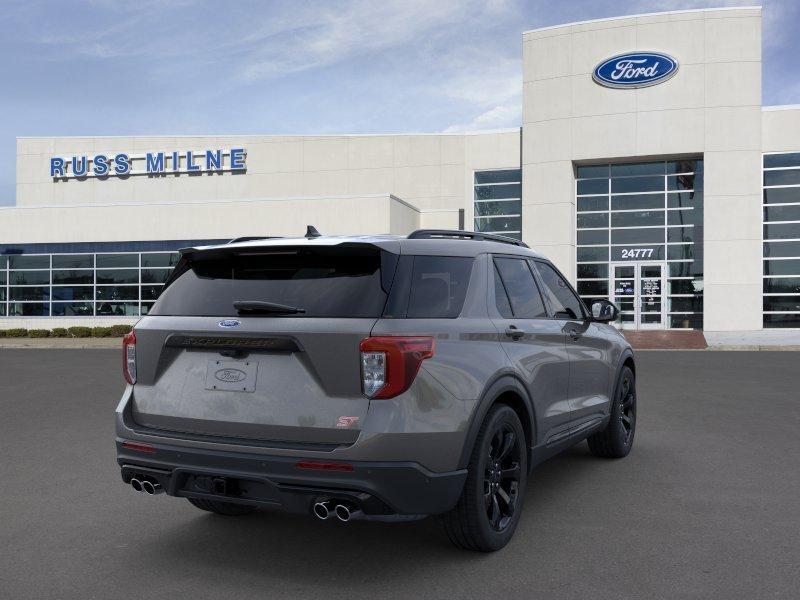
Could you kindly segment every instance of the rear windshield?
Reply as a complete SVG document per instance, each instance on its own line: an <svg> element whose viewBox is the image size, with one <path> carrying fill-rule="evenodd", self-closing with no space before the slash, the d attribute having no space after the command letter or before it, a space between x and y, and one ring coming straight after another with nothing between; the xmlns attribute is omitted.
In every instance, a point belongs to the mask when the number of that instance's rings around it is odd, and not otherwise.
<svg viewBox="0 0 800 600"><path fill-rule="evenodd" d="M308 317L374 318L381 315L386 303L388 290L398 257L370 246L347 248L273 248L268 251L224 252L205 258L190 258L183 267L188 269L167 285L151 311L151 315L174 316L237 316L236 302L266 302L295 307L304 311L286 316ZM282 315L263 314L272 317Z"/></svg>

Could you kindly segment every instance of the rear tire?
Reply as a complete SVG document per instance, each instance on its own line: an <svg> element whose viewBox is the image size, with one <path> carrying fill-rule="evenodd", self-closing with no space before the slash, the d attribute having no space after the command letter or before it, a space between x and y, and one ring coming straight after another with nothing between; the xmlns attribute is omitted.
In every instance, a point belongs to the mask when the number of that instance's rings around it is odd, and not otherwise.
<svg viewBox="0 0 800 600"><path fill-rule="evenodd" d="M187 498L192 505L202 510L226 516L237 516L246 515L251 513L257 508L253 506L212 500L193 498Z"/></svg>
<svg viewBox="0 0 800 600"><path fill-rule="evenodd" d="M595 456L606 458L622 458L628 455L633 445L636 423L636 398L635 377L632 370L625 365L620 374L610 412L610 420L604 429L586 439L590 450Z"/></svg>
<svg viewBox="0 0 800 600"><path fill-rule="evenodd" d="M509 542L518 524L523 504L527 475L527 443L519 417L510 406L499 404L492 408L481 426L468 465L468 474L461 497L453 509L440 517L445 531L451 542L459 548L484 552L498 551Z"/></svg>

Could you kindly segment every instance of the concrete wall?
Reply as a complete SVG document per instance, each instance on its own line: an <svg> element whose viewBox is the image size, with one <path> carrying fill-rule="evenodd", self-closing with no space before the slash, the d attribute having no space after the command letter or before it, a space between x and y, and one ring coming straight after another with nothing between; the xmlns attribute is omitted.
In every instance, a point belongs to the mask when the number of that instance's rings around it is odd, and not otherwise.
<svg viewBox="0 0 800 600"><path fill-rule="evenodd" d="M356 233L369 234L406 234L420 227L420 213L416 208L389 194L337 197L310 197L178 203L81 206L0 208L0 243L30 243L139 240L202 239L230 238L248 235L303 236L307 224L313 224L323 233L333 235Z"/></svg>
<svg viewBox="0 0 800 600"><path fill-rule="evenodd" d="M705 328L709 330L752 330L761 328L761 11L757 8L676 12L594 21L531 31L524 34L523 236L556 261L565 272L575 278L574 163L702 154L705 160ZM664 52L676 58L681 66L676 76L660 85L637 89L609 89L596 84L590 77L596 65L609 56L635 50Z"/></svg>
<svg viewBox="0 0 800 600"><path fill-rule="evenodd" d="M787 106L765 107L762 111L762 145L764 153L773 152L800 152L800 105Z"/></svg>
<svg viewBox="0 0 800 600"><path fill-rule="evenodd" d="M282 136L21 138L17 142L17 205L22 207L206 202L220 200L322 196L345 196L391 193L423 211L436 211L429 219L433 226L457 227L458 209L465 208L467 223L472 222L473 170L518 167L520 163L519 130L508 131L467 134L381 135L316 137ZM247 171L243 174L172 175L153 177L138 175L125 178L53 180L48 174L51 156L93 155L100 152L109 155L123 151L133 154L155 151L167 152L243 146L247 151Z"/></svg>

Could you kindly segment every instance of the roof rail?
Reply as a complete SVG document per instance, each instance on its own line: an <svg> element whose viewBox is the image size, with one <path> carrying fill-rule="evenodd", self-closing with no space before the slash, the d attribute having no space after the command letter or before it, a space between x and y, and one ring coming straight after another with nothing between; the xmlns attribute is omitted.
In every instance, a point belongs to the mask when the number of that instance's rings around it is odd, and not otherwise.
<svg viewBox="0 0 800 600"><path fill-rule="evenodd" d="M430 229L421 229L413 232L406 237L409 239L464 239L478 241L492 241L502 243L510 244L522 247L528 248L527 244L519 240L509 237L501 235L488 233L458 230Z"/></svg>
<svg viewBox="0 0 800 600"><path fill-rule="evenodd" d="M231 244L241 242L254 241L261 240L274 239L278 239L282 236L243 236L234 238L226 243Z"/></svg>

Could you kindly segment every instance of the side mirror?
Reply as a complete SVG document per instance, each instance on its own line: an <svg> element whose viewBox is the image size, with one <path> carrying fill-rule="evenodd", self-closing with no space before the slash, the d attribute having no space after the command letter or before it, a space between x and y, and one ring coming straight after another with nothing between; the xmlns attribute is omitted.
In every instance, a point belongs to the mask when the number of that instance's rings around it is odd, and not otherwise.
<svg viewBox="0 0 800 600"><path fill-rule="evenodd" d="M619 315L619 310L617 306L608 300L602 299L593 301L591 305L592 319L596 322L607 323L615 321Z"/></svg>

